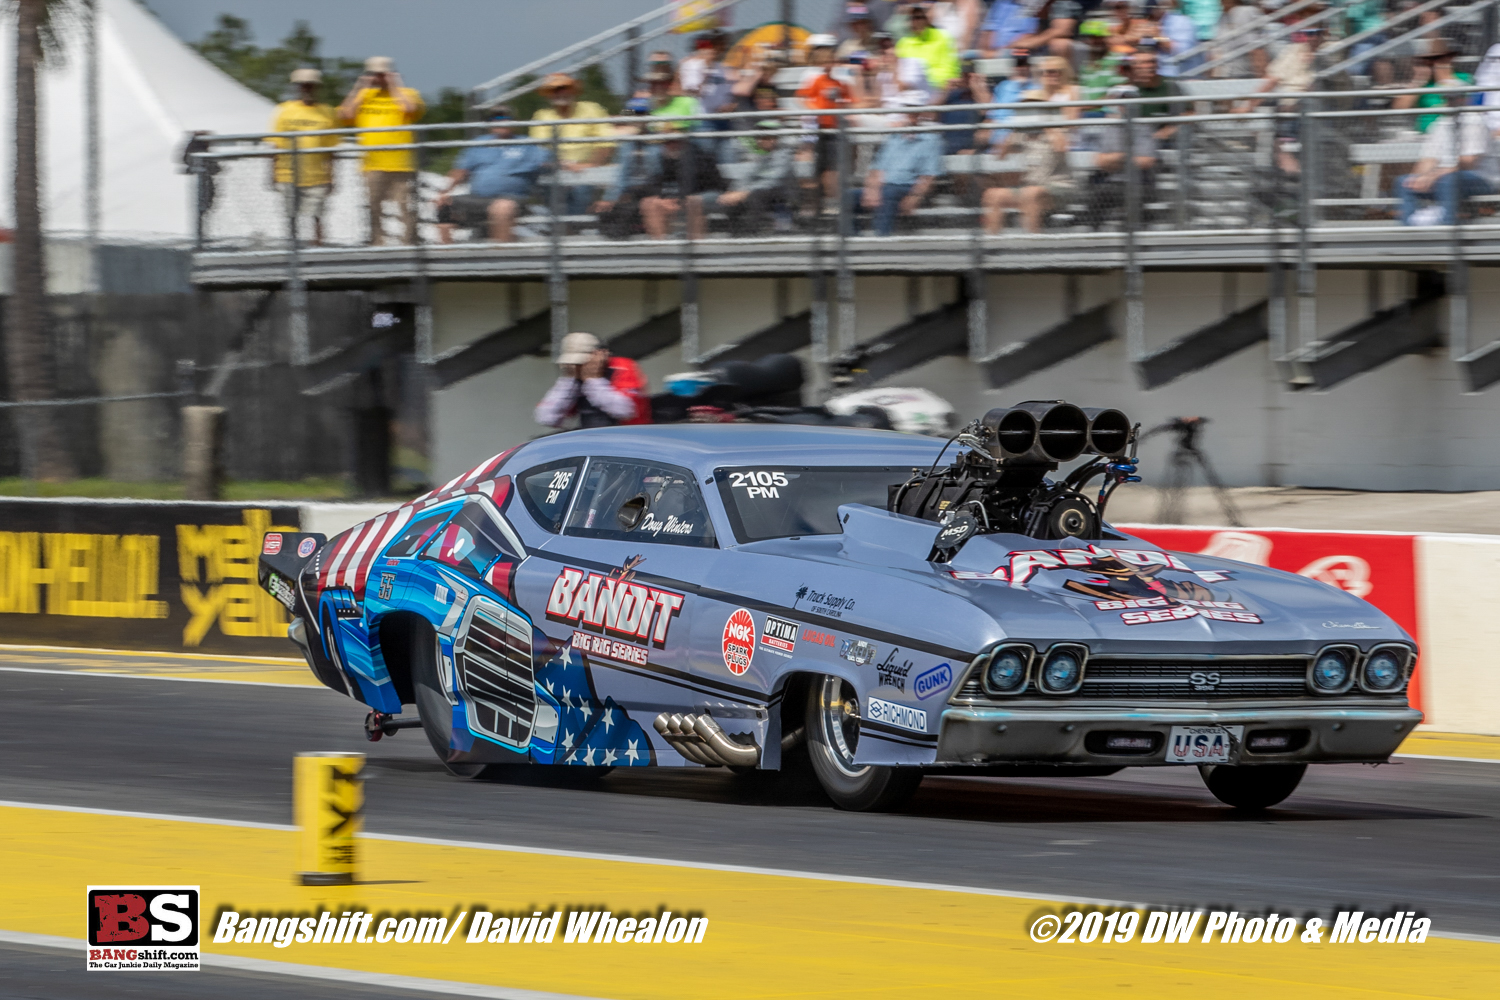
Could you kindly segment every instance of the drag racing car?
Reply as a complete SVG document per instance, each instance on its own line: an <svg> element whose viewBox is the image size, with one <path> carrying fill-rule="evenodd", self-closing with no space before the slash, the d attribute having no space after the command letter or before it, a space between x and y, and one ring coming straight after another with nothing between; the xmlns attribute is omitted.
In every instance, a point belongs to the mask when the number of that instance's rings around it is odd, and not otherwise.
<svg viewBox="0 0 1500 1000"><path fill-rule="evenodd" d="M1237 809L1264 809L1291 794L1309 763L1384 762L1421 718L1404 695L1418 653L1409 635L1360 598L1310 578L1205 555L1169 552L1113 528L1103 515L1111 491L1134 477L1137 430L1122 413L1051 401L994 409L947 442L893 431L770 424L692 424L603 428L552 435L506 451L432 492L337 535L266 534L259 580L294 616L289 632L321 682L368 705L370 739L419 725L449 772L474 777L507 765L764 769L809 764L834 804L847 809L893 808L929 773L1103 775L1128 766L1198 766L1211 793Z"/></svg>

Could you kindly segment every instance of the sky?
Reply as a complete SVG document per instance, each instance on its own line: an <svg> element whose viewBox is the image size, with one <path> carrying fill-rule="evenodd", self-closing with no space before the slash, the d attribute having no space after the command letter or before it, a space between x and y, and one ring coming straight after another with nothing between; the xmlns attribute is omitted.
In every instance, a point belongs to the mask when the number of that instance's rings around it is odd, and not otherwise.
<svg viewBox="0 0 1500 1000"><path fill-rule="evenodd" d="M468 88L532 60L664 5L667 0L144 0L175 34L189 42L199 40L213 28L221 12L247 19L259 46L274 45L288 34L296 20L308 21L313 32L323 39L322 55L360 57L379 54L393 57L408 84L431 96L444 86ZM794 21L817 31L826 27L841 4L836 0L794 0ZM743 28L779 18L780 0L744 0L733 12L733 27Z"/></svg>

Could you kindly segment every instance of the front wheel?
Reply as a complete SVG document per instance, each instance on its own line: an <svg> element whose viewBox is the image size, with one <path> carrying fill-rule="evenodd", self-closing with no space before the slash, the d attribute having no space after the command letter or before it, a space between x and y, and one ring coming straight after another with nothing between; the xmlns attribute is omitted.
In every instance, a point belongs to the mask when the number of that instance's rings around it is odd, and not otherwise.
<svg viewBox="0 0 1500 1000"><path fill-rule="evenodd" d="M1277 764L1248 766L1206 765L1200 767L1200 772L1206 785L1212 794L1222 802L1242 811L1259 811L1282 802L1297 788L1306 770L1306 764Z"/></svg>
<svg viewBox="0 0 1500 1000"><path fill-rule="evenodd" d="M452 775L476 780L486 775L491 765L458 761L451 759L462 754L451 746L453 706L445 691L439 667L440 650L437 634L424 623L423 627L412 628L409 632L411 670L414 696L425 735L444 766Z"/></svg>
<svg viewBox="0 0 1500 1000"><path fill-rule="evenodd" d="M809 758L820 785L838 808L855 811L883 811L896 808L910 798L922 781L920 769L854 764L860 721L858 700L854 689L839 677L825 674L810 686L806 718Z"/></svg>

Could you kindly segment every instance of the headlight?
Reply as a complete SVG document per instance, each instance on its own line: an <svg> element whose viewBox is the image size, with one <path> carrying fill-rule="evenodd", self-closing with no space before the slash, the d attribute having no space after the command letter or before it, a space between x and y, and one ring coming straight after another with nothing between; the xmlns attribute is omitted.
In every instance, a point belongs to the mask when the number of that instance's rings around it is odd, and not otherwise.
<svg viewBox="0 0 1500 1000"><path fill-rule="evenodd" d="M1360 680L1362 689L1372 692L1388 692L1398 690L1404 681L1411 654L1409 648L1404 646L1380 646L1371 650L1365 661Z"/></svg>
<svg viewBox="0 0 1500 1000"><path fill-rule="evenodd" d="M1021 693L1026 687L1034 654L1032 647L1022 644L1011 644L997 647L986 655L988 660L982 664L981 685L986 692L993 695L1013 695Z"/></svg>
<svg viewBox="0 0 1500 1000"><path fill-rule="evenodd" d="M1038 685L1045 694L1068 694L1077 691L1081 685L1088 651L1086 647L1070 644L1058 644L1049 650L1041 668Z"/></svg>
<svg viewBox="0 0 1500 1000"><path fill-rule="evenodd" d="M1358 651L1356 647L1342 646L1330 646L1320 650L1313 660L1309 670L1309 684L1316 692L1333 694L1342 693L1348 690L1353 681L1353 667Z"/></svg>

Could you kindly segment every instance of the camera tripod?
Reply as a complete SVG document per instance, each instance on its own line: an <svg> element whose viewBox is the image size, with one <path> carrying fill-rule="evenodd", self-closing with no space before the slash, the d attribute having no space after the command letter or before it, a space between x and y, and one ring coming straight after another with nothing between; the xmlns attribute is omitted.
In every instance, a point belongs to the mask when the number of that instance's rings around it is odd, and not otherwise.
<svg viewBox="0 0 1500 1000"><path fill-rule="evenodd" d="M1142 437L1143 441L1161 432L1171 432L1176 440L1162 488L1157 518L1158 522L1165 524L1181 523L1185 514L1186 489L1192 480L1194 467L1201 471L1204 479L1211 488L1229 526L1242 527L1243 523L1230 495L1221 482L1206 456L1199 448L1199 437L1209 418L1196 417L1177 417L1146 432Z"/></svg>

